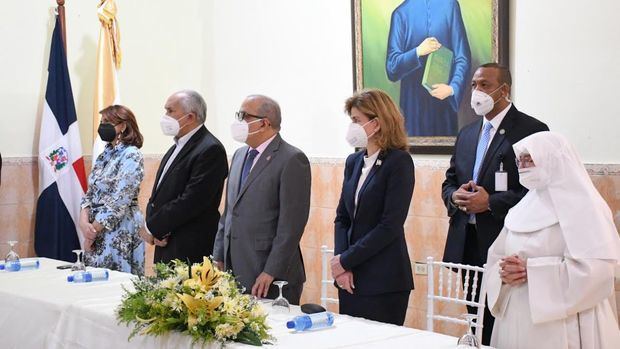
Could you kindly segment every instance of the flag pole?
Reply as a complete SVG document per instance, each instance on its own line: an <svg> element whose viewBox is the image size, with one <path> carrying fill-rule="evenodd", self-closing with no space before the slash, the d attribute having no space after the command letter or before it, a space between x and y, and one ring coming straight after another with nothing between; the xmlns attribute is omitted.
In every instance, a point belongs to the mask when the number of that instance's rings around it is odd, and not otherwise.
<svg viewBox="0 0 620 349"><path fill-rule="evenodd" d="M65 12L65 8L64 6L65 0L56 0L58 6L57 8L61 29L61 33L63 44L64 49L66 54L67 50L66 43L66 31Z"/></svg>

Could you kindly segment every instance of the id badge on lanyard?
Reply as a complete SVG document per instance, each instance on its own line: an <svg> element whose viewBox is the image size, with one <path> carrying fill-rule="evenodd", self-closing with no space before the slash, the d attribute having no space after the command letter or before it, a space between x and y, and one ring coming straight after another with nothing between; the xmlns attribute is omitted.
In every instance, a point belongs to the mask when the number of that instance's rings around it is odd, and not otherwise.
<svg viewBox="0 0 620 349"><path fill-rule="evenodd" d="M508 177L507 172L504 171L503 166L503 162L500 162L500 166L498 171L495 172L495 191L498 192L503 191L507 191L508 189Z"/></svg>

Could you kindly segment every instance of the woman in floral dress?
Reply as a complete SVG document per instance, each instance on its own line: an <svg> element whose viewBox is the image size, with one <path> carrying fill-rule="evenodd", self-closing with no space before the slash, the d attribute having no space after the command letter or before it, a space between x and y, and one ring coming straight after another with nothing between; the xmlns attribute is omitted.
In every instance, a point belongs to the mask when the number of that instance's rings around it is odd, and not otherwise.
<svg viewBox="0 0 620 349"><path fill-rule="evenodd" d="M88 190L81 202L80 229L84 237L85 263L89 266L106 268L140 275L144 274L144 244L138 233L145 220L138 206L138 196L141 182L144 176L143 157L139 149L142 145L143 138L139 131L135 117L127 107L114 105L104 109L100 112L102 116L98 131L102 140L107 143L104 150L97 159L88 180Z"/></svg>

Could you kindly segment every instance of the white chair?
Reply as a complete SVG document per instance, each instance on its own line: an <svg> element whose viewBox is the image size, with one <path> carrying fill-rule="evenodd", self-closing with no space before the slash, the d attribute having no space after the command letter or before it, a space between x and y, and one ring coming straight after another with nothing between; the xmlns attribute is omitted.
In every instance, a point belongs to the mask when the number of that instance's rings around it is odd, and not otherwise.
<svg viewBox="0 0 620 349"><path fill-rule="evenodd" d="M427 257L428 304L427 305L427 330L433 332L433 321L437 320L467 325L467 321L456 317L437 315L434 311L434 305L435 301L473 306L477 308L477 317L473 325L476 329L476 337L481 344L486 295L485 288L485 283L480 284L482 289L478 290L477 281L483 277L484 267L480 267L468 265L434 261L433 257ZM438 272L438 291L435 295L435 274L436 269ZM467 300L468 292L471 284L471 300ZM477 293L479 296L478 302L474 302ZM464 272L464 282L462 282L462 272Z"/></svg>
<svg viewBox="0 0 620 349"><path fill-rule="evenodd" d="M329 285L333 285L334 280L329 277L328 272L328 267L329 257L333 255L334 251L333 249L329 249L326 245L322 245L321 248L322 270L321 285L321 296L320 300L323 307L326 308L328 303L338 304L338 298L331 298L327 296L327 290Z"/></svg>

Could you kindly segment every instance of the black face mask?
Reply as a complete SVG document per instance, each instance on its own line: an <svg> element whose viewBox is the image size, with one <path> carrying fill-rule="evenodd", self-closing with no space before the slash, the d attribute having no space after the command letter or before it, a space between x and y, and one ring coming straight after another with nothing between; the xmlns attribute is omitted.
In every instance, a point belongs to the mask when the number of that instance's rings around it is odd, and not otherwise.
<svg viewBox="0 0 620 349"><path fill-rule="evenodd" d="M116 135L116 131L114 127L115 126L110 123L101 123L98 128L98 133L103 142L111 142L115 139Z"/></svg>

